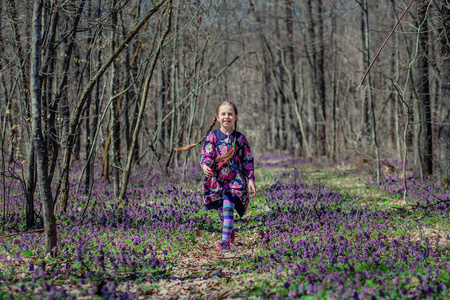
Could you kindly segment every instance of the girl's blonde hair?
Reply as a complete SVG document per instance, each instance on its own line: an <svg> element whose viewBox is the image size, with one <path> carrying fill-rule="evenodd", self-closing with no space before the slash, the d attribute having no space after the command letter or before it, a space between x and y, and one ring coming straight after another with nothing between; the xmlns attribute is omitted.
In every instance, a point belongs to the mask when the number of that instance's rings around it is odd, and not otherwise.
<svg viewBox="0 0 450 300"><path fill-rule="evenodd" d="M216 114L214 120L210 125L207 131L200 141L197 142L197 143L174 149L178 151L188 150L195 147L196 146L203 143L205 139L216 123L217 121L217 117L219 113L219 110L221 106L228 105L232 106L235 115L238 115L238 111L236 105L233 103L229 101L225 101L223 102L217 106L216 110ZM232 149L226 153L216 158L215 160L217 163L218 161L220 166L227 164L231 158L232 158L235 153L236 144L237 140L237 121L236 119L235 126L234 140L233 144Z"/></svg>

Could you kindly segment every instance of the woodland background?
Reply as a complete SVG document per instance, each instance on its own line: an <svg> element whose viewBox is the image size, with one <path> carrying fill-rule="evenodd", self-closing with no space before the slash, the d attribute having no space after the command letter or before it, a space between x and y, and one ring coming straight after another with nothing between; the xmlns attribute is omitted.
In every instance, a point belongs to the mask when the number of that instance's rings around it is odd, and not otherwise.
<svg viewBox="0 0 450 300"><path fill-rule="evenodd" d="M402 0L316 0L230 1L121 0L35 1L5 0L0 5L0 171L4 188L6 177L22 183L28 229L35 225L34 202L37 196L42 200L47 252L56 247L56 223L54 211L64 212L73 195L68 194L73 164L82 169L80 193L89 193L94 180L109 181L119 202L127 197L128 180L135 166L146 163L165 173L176 167L197 163L197 151L175 152L174 147L198 141L213 120L216 106L224 100L235 102L239 110L238 129L246 135L256 156L269 151L279 151L304 157L327 157L336 161L357 156L376 163L375 172L379 181L382 168L389 168L388 159L409 161L418 177L434 176L441 184L448 185L450 174L450 40L450 3L445 0L415 0L375 63L361 88L357 88L370 62L410 2ZM93 164L98 161L103 163L102 174L94 174ZM8 195L5 187L2 197L4 219Z"/></svg>

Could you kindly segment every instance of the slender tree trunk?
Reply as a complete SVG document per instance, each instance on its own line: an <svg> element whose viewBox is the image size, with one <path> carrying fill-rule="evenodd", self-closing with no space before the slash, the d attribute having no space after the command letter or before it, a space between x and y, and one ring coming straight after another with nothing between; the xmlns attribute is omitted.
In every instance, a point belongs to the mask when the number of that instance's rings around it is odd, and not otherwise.
<svg viewBox="0 0 450 300"><path fill-rule="evenodd" d="M295 58L294 47L293 19L293 5L291 0L285 0L286 16L286 27L288 42L286 60L286 68L288 75L288 80L290 91L290 102L297 119L298 123L298 128L299 134L295 134L297 140L289 143L290 144L298 143L301 155L310 156L309 146L306 140L305 132L303 128L303 120L299 108L297 88L296 84L297 82L297 75L296 68L297 62ZM295 129L295 133L298 131Z"/></svg>
<svg viewBox="0 0 450 300"><path fill-rule="evenodd" d="M35 174L35 154L33 144L33 140L31 140L29 144L28 155L27 175L26 176L27 180L26 185L26 225L27 229L32 228L35 222L34 213L34 195L36 183Z"/></svg>
<svg viewBox="0 0 450 300"><path fill-rule="evenodd" d="M441 70L441 116L438 134L438 158L440 171L439 172L439 179L441 183L448 187L450 186L450 37L450 8L448 4L442 3L444 4L440 4L441 18L441 56L443 59L443 64Z"/></svg>
<svg viewBox="0 0 450 300"><path fill-rule="evenodd" d="M66 146L66 151L69 144L69 140L71 140L71 153L73 150L73 145L78 135L74 132L70 134L70 111L68 95L69 84L68 83L69 78L68 78L70 66L73 50L75 46L75 42L76 34L83 10L84 9L85 1L83 0L77 10L77 13L74 20L73 29L70 36L64 61L63 74L61 81L57 98L61 101L62 105L61 107L62 123L61 144ZM69 193L69 188L68 184L63 186L62 194L64 195L61 202L61 209L65 212L67 208L67 204ZM74 136L69 136L71 134Z"/></svg>
<svg viewBox="0 0 450 300"><path fill-rule="evenodd" d="M129 33L127 37L117 48L107 61L89 82L85 88L76 106L69 128L69 135L67 145L64 153L63 172L63 176L61 180L63 186L62 201L67 203L69 188L69 170L74 139L74 135L76 132L81 114L84 108L85 103L92 90L113 62L131 41L149 19L159 10L166 0L162 0L154 5ZM129 173L125 181L128 182ZM135 140L136 142L137 136Z"/></svg>
<svg viewBox="0 0 450 300"><path fill-rule="evenodd" d="M91 97L90 95L86 102L85 117L85 146L86 172L84 186L84 193L87 194L89 193L91 180L92 171L91 156L90 158L91 139L90 114L91 101Z"/></svg>
<svg viewBox="0 0 450 300"><path fill-rule="evenodd" d="M47 144L51 154L52 154L52 161L49 173L50 185L53 180L58 158L58 154L59 148L57 132L55 124L57 110L58 110L59 99L54 99L54 80L53 76L55 69L55 51L54 51L57 28L59 17L58 11L56 8L52 7L51 23L50 28L49 38L47 43L47 47L45 51L45 57L43 61L42 72L45 83L44 91L45 95L45 101L43 109L45 117L45 126L47 134Z"/></svg>
<svg viewBox="0 0 450 300"><path fill-rule="evenodd" d="M91 125L90 119L91 115L90 114L92 99L92 95L89 96L86 102L86 107L84 112L85 128L85 159L86 169L84 185L84 194L88 195L90 188L90 186L92 175L91 150L91 142L93 138L91 136L91 129L90 125ZM87 64L86 68L90 71L91 65L91 51L89 51L86 57ZM89 0L87 11L88 17L92 18L93 14L91 9L93 4ZM89 32L87 40L87 45L90 47L93 40L91 37L92 35L92 30L89 29ZM90 76L90 72L88 72L88 76Z"/></svg>
<svg viewBox="0 0 450 300"><path fill-rule="evenodd" d="M158 96L156 100L155 112L155 116L154 118L157 122L157 126L163 129L158 131L158 136L155 136L156 142L157 140L156 150L159 154L164 153L164 142L163 144L164 138L164 124L162 121L164 114L164 110L166 99L166 94L167 90L165 77L165 67L163 63L159 63L157 67L158 71L156 71L159 90ZM189 108L192 109L192 106Z"/></svg>
<svg viewBox="0 0 450 300"><path fill-rule="evenodd" d="M319 138L319 144L318 155L327 155L326 130L326 123L327 119L326 114L326 93L325 78L324 45L324 16L322 11L323 9L323 0L317 0L318 29L317 50L317 60L316 64L317 76L317 87L319 98L318 128Z"/></svg>
<svg viewBox="0 0 450 300"><path fill-rule="evenodd" d="M274 90L271 77L271 70L272 68L270 64L274 61L273 55L269 46L268 45L267 39L263 31L265 20L261 17L259 12L264 10L265 7L263 2L260 3L260 9L255 9L255 4L251 1L251 8L255 15L256 22L258 27L258 31L260 46L262 50L259 61L263 78L262 82L262 86L261 90L263 91L261 97L262 97L263 109L265 111L273 111L272 106L272 101L271 101L274 97L272 94ZM276 117L272 114L268 114L267 122L263 122L265 127L264 132L267 132L268 139L268 147L273 149L277 146L275 135L275 119Z"/></svg>
<svg viewBox="0 0 450 300"><path fill-rule="evenodd" d="M69 73L72 60L72 55L74 51L77 31L79 23L80 22L85 3L85 0L82 0L78 8L74 7L77 9L77 13L74 19L73 28L70 34L67 44L67 49L65 52L64 64L63 69L63 75L60 83L58 89L58 94L57 98L61 103L62 126L61 141L61 145L67 145L68 137L69 133L70 115L70 104L68 95L69 93ZM67 203L64 200L61 204L64 211L66 210ZM77 137L75 136L72 138L77 142Z"/></svg>
<svg viewBox="0 0 450 300"><path fill-rule="evenodd" d="M367 1L363 0L361 11L361 43L363 51L361 51L361 62L364 69L367 69L370 63L367 51L369 35L368 20L368 12ZM361 89L362 110L361 113L361 137L363 146L369 146L369 141L368 137L369 133L369 92L365 87Z"/></svg>
<svg viewBox="0 0 450 300"><path fill-rule="evenodd" d="M104 179L105 182L110 183L110 155L111 135L111 121L112 115L108 120L108 122L106 126L107 137L103 148L103 167L102 172Z"/></svg>
<svg viewBox="0 0 450 300"><path fill-rule="evenodd" d="M399 92L397 91L394 98L395 122L395 132L396 148L398 160L402 160L402 145L401 141L402 141L400 129L400 103L401 101ZM398 82L400 77L400 51L399 49L400 33L396 31L395 36L394 46L395 60L395 73L394 82ZM395 10L396 4L396 0L392 0L392 10L394 15L396 15Z"/></svg>
<svg viewBox="0 0 450 300"><path fill-rule="evenodd" d="M52 194L48 178L48 166L47 145L42 135L41 108L41 80L39 72L41 67L41 48L42 44L41 33L41 25L43 4L43 0L35 0L34 4L32 22L32 36L31 59L31 69L30 92L32 104L32 124L33 142L37 158L37 181L42 202L43 217L44 221L46 253L56 252L57 240L56 221L53 210L53 203Z"/></svg>
<svg viewBox="0 0 450 300"><path fill-rule="evenodd" d="M111 134L112 144L111 150L113 166L114 182L114 193L116 197L119 196L120 186L119 188L120 180L120 171L121 167L120 158L120 125L119 114L120 106L118 102L118 97L116 97L118 83L117 82L117 77L116 70L119 66L114 61L111 67L110 88L110 93L112 98L111 115L112 120L111 125ZM117 12L112 12L112 19L113 29L111 32L111 49L115 49L117 44L116 40L116 36L117 32L116 27L118 18L117 17Z"/></svg>
<svg viewBox="0 0 450 300"><path fill-rule="evenodd" d="M169 2L169 8L168 25L166 29L162 34L162 36L155 50L156 52L153 58L153 60L149 74L146 79L143 92L141 98L138 116L132 137L132 141L131 148L128 154L126 166L124 172L122 179L121 190L119 197L119 201L123 201L126 195L131 168L131 166L133 159L134 149L137 142L138 136L145 110L147 100L150 81L153 75L156 64L160 54L163 43L169 32L171 27L172 9L172 1Z"/></svg>
<svg viewBox="0 0 450 300"><path fill-rule="evenodd" d="M378 186L381 182L381 159L380 148L378 143L377 128L377 124L375 114L375 104L374 97L372 89L372 77L370 72L368 78L367 98L370 109L371 129L373 145L375 146L376 166L376 178ZM364 48L364 52L365 70L369 67L370 50L369 39L369 17L368 2L367 0L363 0L362 4L363 18L363 25L362 29L364 30L363 34ZM367 112L364 109L364 114ZM370 124L368 122L367 126ZM367 113L369 113L368 109Z"/></svg>
<svg viewBox="0 0 450 300"><path fill-rule="evenodd" d="M28 88L29 86L29 79L27 76L28 72L26 70L27 65L23 47L21 35L22 31L19 27L19 17L17 13L16 7L15 0L6 0L6 10L11 20L11 25L14 36L14 49L17 55L18 60L19 76L20 80L18 84L19 86L19 95L20 99L18 107L19 107L21 116L25 116L30 117L30 110L29 108L30 104ZM10 153L10 163L14 162L16 144L11 142ZM31 134L24 138L29 138L31 141ZM15 130L14 129L13 134L20 133ZM17 135L17 140L20 140L20 136ZM17 106L13 104L12 107L14 108ZM11 97L13 96L11 93ZM26 128L28 129L28 125Z"/></svg>
<svg viewBox="0 0 450 300"><path fill-rule="evenodd" d="M332 10L331 23L332 21L332 32L333 54L333 62L334 71L333 69L332 90L333 95L332 116L333 125L332 144L332 157L335 162L338 156L337 149L337 133L338 135L337 126L338 122L337 118L338 98L337 92L338 90L338 74L337 55L338 51L337 40L338 40L337 35L337 26L336 13L334 7Z"/></svg>
<svg viewBox="0 0 450 300"><path fill-rule="evenodd" d="M415 123L419 125L417 136L419 143L419 148L418 163L420 164L423 175L431 175L433 170L432 159L432 140L431 117L430 79L428 57L429 53L428 48L429 48L428 43L429 36L428 29L427 11L429 4L429 0L421 0L418 7L419 48L418 67L418 79L416 80L418 101L418 119Z"/></svg>
<svg viewBox="0 0 450 300"><path fill-rule="evenodd" d="M283 92L284 88L284 71L282 65L282 53L280 48L277 48L274 52L274 74L273 78L276 91L275 116L276 123L277 141L278 148L282 150L286 150L286 143L287 143L285 135L286 129L285 122L286 124L286 115L284 110L285 96ZM275 21L275 32L276 36L281 36L280 26L278 18ZM278 14L278 10L280 6L280 0L275 1L276 10L277 10L276 14Z"/></svg>
<svg viewBox="0 0 450 300"><path fill-rule="evenodd" d="M74 44L74 57L73 61L74 67L74 79L77 84L76 94L79 94L79 90L83 83L82 78L83 73L82 75L80 60L81 61L79 50L78 48L77 50L77 44ZM80 161L81 145L81 138L80 134L76 134L76 138L74 150L74 160L76 161Z"/></svg>
<svg viewBox="0 0 450 300"><path fill-rule="evenodd" d="M94 96L94 105L95 103L94 110L95 110L93 120L92 129L93 127L92 140L97 136L98 129L99 131L102 124L99 124L100 104L101 99L100 92L101 86L101 82L102 81L98 80L95 85ZM99 47L96 64L97 64L96 73L98 75L102 67L102 58L103 54L102 47ZM100 19L101 15L101 7L99 4L97 11L97 18ZM99 43L103 43L102 35L102 31L100 28L99 37ZM87 99L91 98L90 93ZM89 175L90 179L93 176ZM88 75L91 77L91 74Z"/></svg>
<svg viewBox="0 0 450 300"><path fill-rule="evenodd" d="M317 69L317 46L316 23L313 13L313 3L316 3L311 0L307 0L308 29L310 46L310 54L311 52L309 63L310 61L311 76L313 88L312 88L307 96L308 110L308 133L309 133L308 137L309 145L314 145L313 153L318 156L320 152L319 123L318 125L320 111L316 102L318 91L318 77L320 76Z"/></svg>
<svg viewBox="0 0 450 300"><path fill-rule="evenodd" d="M172 115L170 119L169 147L170 151L169 157L167 160L165 167L166 172L168 172L169 168L173 163L173 159L176 159L176 153L179 152L174 150L174 144L178 129L178 124L176 124L177 116L178 115L176 109L177 100L178 80L177 80L179 73L179 60L178 58L179 52L175 50L172 56L172 66L170 69L170 77L168 89L171 89L168 93L170 96L170 101L172 104ZM179 15L180 9L175 7L173 30L174 32L178 32L179 28ZM176 37L173 43L173 49L178 49L178 42L180 38ZM203 129L204 116L202 116L202 126L199 127ZM208 97L205 102L205 109L207 103Z"/></svg>

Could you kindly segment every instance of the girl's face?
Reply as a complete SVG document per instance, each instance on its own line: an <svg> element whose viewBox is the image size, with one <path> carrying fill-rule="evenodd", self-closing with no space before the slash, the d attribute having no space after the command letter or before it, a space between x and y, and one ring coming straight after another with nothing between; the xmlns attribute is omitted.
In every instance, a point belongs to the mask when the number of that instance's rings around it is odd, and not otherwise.
<svg viewBox="0 0 450 300"><path fill-rule="evenodd" d="M233 107L230 105L226 104L219 107L218 115L216 117L219 122L221 125L221 127L227 131L231 131L238 117L238 116L234 111Z"/></svg>

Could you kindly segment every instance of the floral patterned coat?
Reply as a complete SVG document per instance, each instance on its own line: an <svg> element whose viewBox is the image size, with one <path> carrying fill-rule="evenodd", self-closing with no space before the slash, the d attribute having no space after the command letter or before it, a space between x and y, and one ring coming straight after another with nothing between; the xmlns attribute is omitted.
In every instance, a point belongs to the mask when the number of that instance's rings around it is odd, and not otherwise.
<svg viewBox="0 0 450 300"><path fill-rule="evenodd" d="M243 134L237 131L233 131L233 133L229 135L224 134L219 128L210 132L205 139L202 149L200 160L202 167L206 165L214 170L214 176L210 177L204 177L203 188L203 197L205 205L207 209L217 209L223 206L223 200L222 198L225 193L232 195L234 199L235 209L242 218L249 203L248 184L248 180L254 180L254 164L251 150L247 140ZM221 166L214 160L219 156L224 154L230 150L233 144L235 135L237 135L236 150L235 154L226 165Z"/></svg>

